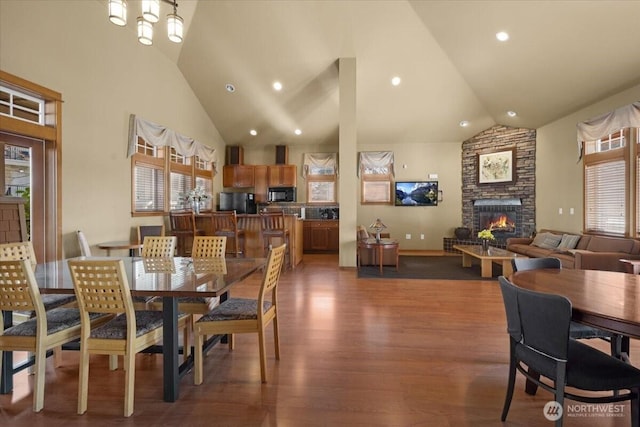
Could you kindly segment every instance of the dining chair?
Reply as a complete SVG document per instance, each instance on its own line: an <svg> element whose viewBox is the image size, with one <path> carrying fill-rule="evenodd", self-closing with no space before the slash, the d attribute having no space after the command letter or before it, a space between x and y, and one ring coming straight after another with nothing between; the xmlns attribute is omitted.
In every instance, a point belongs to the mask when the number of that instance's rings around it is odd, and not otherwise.
<svg viewBox="0 0 640 427"><path fill-rule="evenodd" d="M263 240L264 254L266 255L271 247L272 247L273 239L277 239L281 244L284 243L287 251L286 256L287 260L286 264L288 268L292 265L290 249L289 232L285 225L285 221L284 210L279 210L281 211L260 212L261 224L261 232Z"/></svg>
<svg viewBox="0 0 640 427"><path fill-rule="evenodd" d="M85 235L81 230L76 230L77 239L81 252L81 256L88 257L92 256L91 250Z"/></svg>
<svg viewBox="0 0 640 427"><path fill-rule="evenodd" d="M554 400L563 409L564 398L592 404L612 403L629 400L631 409L631 426L636 427L640 424L640 370L633 366L570 337L570 329L572 309L570 301L563 296L537 292L520 288L516 286L503 276L499 276L499 282L506 314L510 346L510 360L507 390L501 418L505 422L514 392L516 371L520 371L526 378L546 390L554 394ZM549 381L541 381L539 376L529 376L528 367L532 367ZM556 427L562 426L564 410L558 412L560 416L555 423ZM592 392L607 392L596 395ZM623 389L629 392L620 393Z"/></svg>
<svg viewBox="0 0 640 427"><path fill-rule="evenodd" d="M59 347L63 344L79 339L81 332L81 317L78 309L61 307L45 310L36 281L32 267L27 259L20 260L0 260L0 372L2 368L2 351L26 351L35 354L35 376L33 396L33 411L38 412L43 409L47 351ZM2 311L22 311L34 311L34 316L28 320L5 329ZM87 321L97 325L103 324L109 318L93 313Z"/></svg>
<svg viewBox="0 0 640 427"><path fill-rule="evenodd" d="M142 258L170 258L174 256L176 250L177 240L178 240L176 236L145 236L142 248Z"/></svg>
<svg viewBox="0 0 640 427"><path fill-rule="evenodd" d="M274 346L276 360L280 359L278 328L278 309L277 290L286 250L285 244L269 250L266 267L263 276L257 299L235 298L230 298L226 300L195 322L194 331L194 382L197 386L203 382L203 345L205 336L221 334L228 334L229 350L234 348L233 333L257 333L259 342L261 381L266 383L266 362L265 329L269 324L273 322Z"/></svg>
<svg viewBox="0 0 640 427"><path fill-rule="evenodd" d="M163 336L163 313L158 311L134 311L129 284L122 260L69 260L68 264L71 274L81 316L82 331L80 342L80 358L78 398L78 414L85 414L88 404L89 364L91 354L122 355L125 361L125 381L124 416L128 417L133 414L134 406L135 374L135 354L161 341ZM115 317L97 328L92 326L89 321L89 313L102 313L114 315Z"/></svg>
<svg viewBox="0 0 640 427"><path fill-rule="evenodd" d="M233 240L233 249L232 253L237 257L245 254L246 245L245 236L245 230L238 228L237 215L235 210L231 211L215 211L210 213L212 222L212 226L215 236L225 236L229 239Z"/></svg>
<svg viewBox="0 0 640 427"><path fill-rule="evenodd" d="M180 256L189 256L193 238L198 235L202 235L203 231L196 228L195 217L194 212L190 210L186 211L170 211L169 218L171 234L177 237L177 254Z"/></svg>
<svg viewBox="0 0 640 427"><path fill-rule="evenodd" d="M145 236L165 236L165 225L139 225L137 228L137 242L139 245L143 244ZM139 253L142 257L142 248L140 248Z"/></svg>
<svg viewBox="0 0 640 427"><path fill-rule="evenodd" d="M227 236L195 236L191 254L192 258L210 258L212 257L217 258L221 257L224 258L226 249Z"/></svg>
<svg viewBox="0 0 640 427"><path fill-rule="evenodd" d="M628 350L623 347L628 347L628 338L610 332L573 321L570 322L570 337L574 339L590 339L599 338L610 342L611 355L620 359L624 349L628 354ZM562 269L561 259L554 257L543 257L541 258L515 258L511 260L512 267L514 272L538 269ZM527 392L530 394L535 394L535 387L528 383Z"/></svg>

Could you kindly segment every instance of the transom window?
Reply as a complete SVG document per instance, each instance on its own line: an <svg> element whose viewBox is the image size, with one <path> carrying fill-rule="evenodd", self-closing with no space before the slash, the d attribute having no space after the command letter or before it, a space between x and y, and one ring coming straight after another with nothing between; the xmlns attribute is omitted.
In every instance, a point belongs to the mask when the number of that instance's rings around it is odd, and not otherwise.
<svg viewBox="0 0 640 427"><path fill-rule="evenodd" d="M16 91L0 84L0 114L9 117L42 125L45 123L45 116L44 111L45 101L21 92Z"/></svg>

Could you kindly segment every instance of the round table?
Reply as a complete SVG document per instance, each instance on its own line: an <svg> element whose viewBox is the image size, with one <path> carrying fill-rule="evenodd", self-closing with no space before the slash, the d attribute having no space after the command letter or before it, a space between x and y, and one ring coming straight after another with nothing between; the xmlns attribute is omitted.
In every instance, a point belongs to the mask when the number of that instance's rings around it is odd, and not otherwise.
<svg viewBox="0 0 640 427"><path fill-rule="evenodd" d="M383 274L383 256L384 250L392 250L394 254L396 262L396 271L398 271L399 257L399 243L397 239L383 238L379 240L375 238L364 239L358 240L357 259L357 267L360 268L360 251L365 249L368 250L374 249L374 266L377 257L381 276Z"/></svg>
<svg viewBox="0 0 640 427"><path fill-rule="evenodd" d="M131 257L135 256L136 250L142 249L142 244L137 242L125 241L113 241L109 242L104 242L97 245L97 247L101 249L105 249L107 253L107 256L110 256L111 249L112 250L128 249Z"/></svg>

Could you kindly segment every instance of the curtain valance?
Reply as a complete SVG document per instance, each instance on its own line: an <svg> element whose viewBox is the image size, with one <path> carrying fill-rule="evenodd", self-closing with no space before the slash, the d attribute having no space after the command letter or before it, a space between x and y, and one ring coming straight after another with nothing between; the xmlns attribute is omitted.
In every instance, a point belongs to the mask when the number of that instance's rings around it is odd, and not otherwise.
<svg viewBox="0 0 640 427"><path fill-rule="evenodd" d="M640 128L640 100L628 105L624 106L586 121L577 124L577 139L580 156L582 156L583 150L583 143L597 140L618 130L631 127Z"/></svg>
<svg viewBox="0 0 640 427"><path fill-rule="evenodd" d="M360 173L371 174L389 174L395 177L394 168L394 156L393 152L359 152L359 162L357 171L359 176Z"/></svg>
<svg viewBox="0 0 640 427"><path fill-rule="evenodd" d="M311 170L320 169L323 171L318 175L338 175L338 166L337 153L304 153L303 160L303 166L302 175L305 179Z"/></svg>
<svg viewBox="0 0 640 427"><path fill-rule="evenodd" d="M189 157L196 155L201 159L215 164L216 158L216 150L189 137L180 134L166 127L140 118L133 114L130 115L129 129L128 156L133 155L136 151L137 138L140 137L150 144L157 147L164 146L173 147L178 154Z"/></svg>

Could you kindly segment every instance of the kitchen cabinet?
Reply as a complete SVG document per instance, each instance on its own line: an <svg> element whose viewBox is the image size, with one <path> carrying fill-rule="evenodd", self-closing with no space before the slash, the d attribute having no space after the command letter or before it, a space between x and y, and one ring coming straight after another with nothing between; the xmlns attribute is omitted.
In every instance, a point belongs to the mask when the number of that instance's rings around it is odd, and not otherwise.
<svg viewBox="0 0 640 427"><path fill-rule="evenodd" d="M303 227L303 251L309 253L319 252L336 253L339 251L339 220L305 220Z"/></svg>
<svg viewBox="0 0 640 427"><path fill-rule="evenodd" d="M297 165L271 165L267 167L268 179L268 187L295 187L297 183Z"/></svg>
<svg viewBox="0 0 640 427"><path fill-rule="evenodd" d="M225 165L223 168L223 187L242 188L254 187L254 165Z"/></svg>
<svg viewBox="0 0 640 427"><path fill-rule="evenodd" d="M254 165L254 190L256 203L266 203L268 200L268 166L264 165Z"/></svg>

